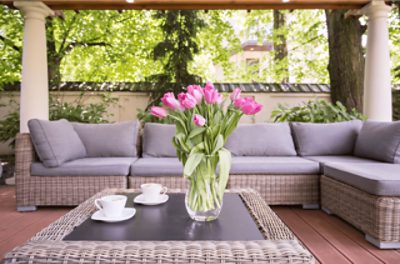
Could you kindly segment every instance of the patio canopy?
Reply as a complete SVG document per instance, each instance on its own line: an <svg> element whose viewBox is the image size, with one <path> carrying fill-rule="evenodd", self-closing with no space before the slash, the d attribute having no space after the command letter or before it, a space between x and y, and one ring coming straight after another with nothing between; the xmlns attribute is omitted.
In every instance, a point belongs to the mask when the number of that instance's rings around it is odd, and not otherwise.
<svg viewBox="0 0 400 264"><path fill-rule="evenodd" d="M0 0L2 4L14 6L22 11L25 19L24 26L24 31L20 104L20 132L28 132L27 121L33 118L48 119L49 115L48 102L49 98L45 20L46 16L54 16L56 10L82 10L95 9L99 10L146 9L163 9L167 10L182 9L195 9L199 10L218 9L308 9L356 9L353 14L368 16L368 39L367 44L364 83L364 113L370 120L388 121L392 120L392 99L390 69L389 44L388 18L391 7L387 5L393 1L377 0L134 0L45 0L41 1L23 0L10 1L6 0Z"/></svg>
<svg viewBox="0 0 400 264"><path fill-rule="evenodd" d="M131 0L132 2L125 0L43 0L42 2L50 8L54 10L110 10L147 9L170 10L195 9L244 9L248 10L255 9L358 9L368 4L371 0ZM7 0L2 1L12 7L13 1Z"/></svg>

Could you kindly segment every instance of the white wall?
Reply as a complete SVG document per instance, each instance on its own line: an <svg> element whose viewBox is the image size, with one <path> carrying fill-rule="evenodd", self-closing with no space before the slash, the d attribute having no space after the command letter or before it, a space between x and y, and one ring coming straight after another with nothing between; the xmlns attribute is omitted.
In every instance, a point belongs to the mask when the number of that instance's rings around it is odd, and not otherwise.
<svg viewBox="0 0 400 264"><path fill-rule="evenodd" d="M253 93L245 94L244 92L243 96L252 96L260 103L264 105L263 110L255 116L249 117L245 116L242 120L243 123L250 123L270 121L270 117L273 109L274 109L280 104L284 104L290 106L294 106L316 98L321 99L330 100L330 95L321 93L297 93ZM136 119L137 110L146 108L148 97L146 93L118 92L113 92L112 97L118 98L118 103L110 107L109 111L113 116L108 119L111 121L116 122ZM0 107L0 120L9 113L17 109L19 101L19 92L1 92L0 105L5 105L4 107ZM80 92L51 92L52 95L58 95L66 102L73 102L79 98ZM86 92L83 101L86 103L90 103L99 102L101 99L101 92ZM12 151L5 143L0 143L0 155L12 153ZM15 100L18 104L10 104L10 100Z"/></svg>

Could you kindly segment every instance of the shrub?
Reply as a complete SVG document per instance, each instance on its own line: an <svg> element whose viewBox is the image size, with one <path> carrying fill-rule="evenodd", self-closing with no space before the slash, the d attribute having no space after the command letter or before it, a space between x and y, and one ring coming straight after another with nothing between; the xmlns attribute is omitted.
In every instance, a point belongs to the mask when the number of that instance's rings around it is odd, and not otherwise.
<svg viewBox="0 0 400 264"><path fill-rule="evenodd" d="M323 123L327 123L345 121L353 120L357 119L364 120L367 118L355 109L348 111L342 103L338 102L335 104L330 103L324 100L316 100L314 101L309 101L303 104L298 106L290 107L279 105L277 109L273 110L271 117L274 122L302 122Z"/></svg>
<svg viewBox="0 0 400 264"><path fill-rule="evenodd" d="M85 104L83 99L85 93L81 93L77 100L71 103L64 102L59 98L50 97L49 106L49 119L51 120L66 119L73 122L90 123L105 123L109 121L106 119L112 116L108 111L108 109L112 104L116 103L118 99L112 98L110 94L103 95L101 102L97 103ZM15 143L15 137L19 130L19 124L20 120L19 111L19 107L17 110L6 115L4 119L0 120L0 142L9 142L10 147L14 147ZM11 101L10 104L16 104L16 101Z"/></svg>

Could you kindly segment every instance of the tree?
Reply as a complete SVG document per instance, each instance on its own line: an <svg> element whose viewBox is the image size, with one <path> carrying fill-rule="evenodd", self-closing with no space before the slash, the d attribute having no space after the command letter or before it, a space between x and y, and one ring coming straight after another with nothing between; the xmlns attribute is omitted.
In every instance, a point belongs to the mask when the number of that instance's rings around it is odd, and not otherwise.
<svg viewBox="0 0 400 264"><path fill-rule="evenodd" d="M283 11L277 10L273 10L273 28L274 34L273 32L274 39L273 37L274 43L274 60L276 75L279 82L285 83L289 82L289 70L288 53L287 42L286 38L287 32L285 14Z"/></svg>
<svg viewBox="0 0 400 264"><path fill-rule="evenodd" d="M235 26L241 30L241 39L245 37L243 33L247 31L252 27L257 27L260 29L256 33L258 42L261 43L265 41L272 43L279 43L279 37L284 37L286 39L287 55L287 59L282 60L277 71L277 64L274 59L276 52L267 52L261 62L261 76L256 76L251 72L246 71L245 67L240 67L233 70L231 75L226 81L240 82L253 80L263 82L282 82L281 69L290 68L289 82L294 82L327 83L329 79L327 68L328 60L328 48L325 17L324 11L318 10L307 10L281 11L285 16L285 25L281 26L280 30L274 30L274 16L272 11L266 10L254 10L249 13L235 13L234 16L242 16L244 21L239 20ZM282 72L286 75L286 70Z"/></svg>
<svg viewBox="0 0 400 264"><path fill-rule="evenodd" d="M154 71L160 69L161 64L149 59L151 49L161 38L161 29L147 26L156 22L152 17L150 11L126 11L121 13L114 11L83 11L79 12L65 11L61 17L47 18L46 25L49 82L52 87L57 87L61 81L139 81ZM0 49L2 53L0 60L0 84L13 83L20 81L22 45L23 19L19 11L10 9L4 6L0 6Z"/></svg>
<svg viewBox="0 0 400 264"><path fill-rule="evenodd" d="M159 60L163 62L163 72L149 76L146 80L154 83L155 87L150 92L150 102L148 107L157 103L166 91L171 91L177 94L186 86L190 84L201 83L202 81L201 77L189 72L189 64L194 60L194 55L199 53L197 38L198 33L205 25L204 20L200 18L197 11L179 10L181 11L158 11L155 15L156 18L161 20L161 28L164 33L164 39L155 46L153 50L153 58L155 61Z"/></svg>
<svg viewBox="0 0 400 264"><path fill-rule="evenodd" d="M339 10L330 11L326 10L326 19L328 31L329 53L329 63L328 67L331 86L331 98L334 103L338 101L342 102L348 110L355 109L362 112L363 106L363 93L364 71L364 64L365 64L361 39L365 29L361 24L357 16L346 16L347 11Z"/></svg>
<svg viewBox="0 0 400 264"><path fill-rule="evenodd" d="M16 82L20 80L21 65L22 51L22 30L23 24L21 16L19 12L15 10L12 10L4 6L0 5L0 54L1 52L0 61L0 91L4 85Z"/></svg>

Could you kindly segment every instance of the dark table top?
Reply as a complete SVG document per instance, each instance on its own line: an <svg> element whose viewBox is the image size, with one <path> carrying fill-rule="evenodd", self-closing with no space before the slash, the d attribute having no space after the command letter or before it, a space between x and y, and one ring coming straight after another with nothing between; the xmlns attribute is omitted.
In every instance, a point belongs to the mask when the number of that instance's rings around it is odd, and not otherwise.
<svg viewBox="0 0 400 264"><path fill-rule="evenodd" d="M114 223L105 223L88 219L78 226L68 235L63 239L69 241L157 241L180 240L206 240L225 241L240 240L244 241L249 240L265 240L238 194L229 193L225 194L221 214L217 220L209 222L197 222L191 219L186 211L184 201L185 195L181 193L169 193L169 199L165 204L153 206L149 206L133 204L133 199L138 194L124 194L128 196L127 207L136 207L136 213L134 217L126 221Z"/></svg>

